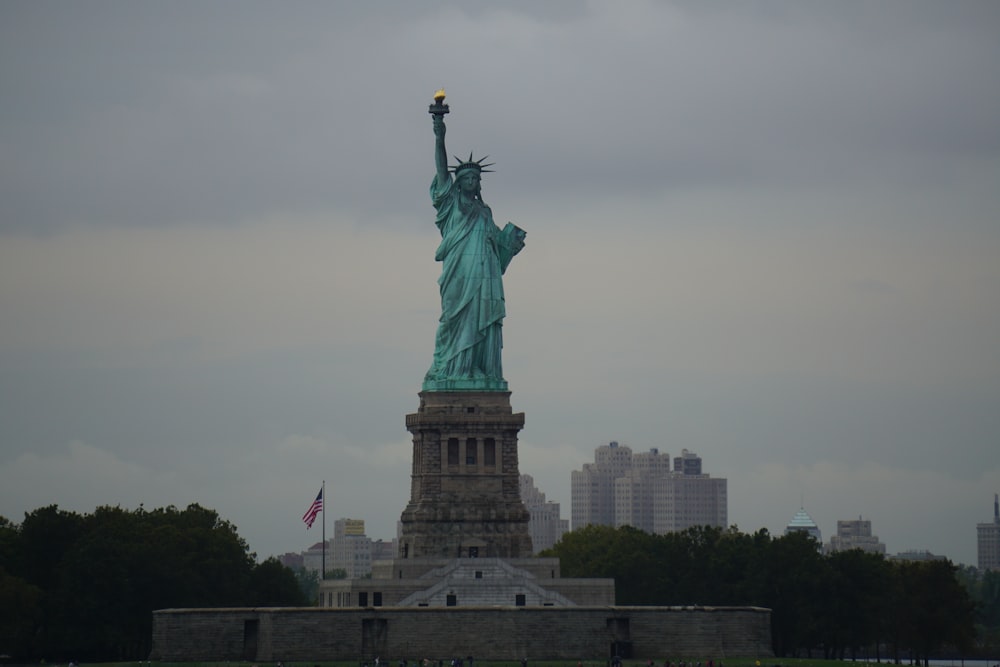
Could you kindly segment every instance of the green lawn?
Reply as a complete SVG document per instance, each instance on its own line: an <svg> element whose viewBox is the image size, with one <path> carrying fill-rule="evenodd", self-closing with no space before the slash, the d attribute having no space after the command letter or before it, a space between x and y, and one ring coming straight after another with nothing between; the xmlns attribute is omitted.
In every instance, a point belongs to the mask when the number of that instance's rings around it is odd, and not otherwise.
<svg viewBox="0 0 1000 667"><path fill-rule="evenodd" d="M881 663L859 661L855 662L815 659L770 658L758 660L752 657L746 658L733 657L722 659L724 667L823 667L876 667L892 664L884 659ZM275 663L238 661L230 662L144 662L86 663L80 667L276 667ZM362 661L297 661L283 663L285 667L361 667ZM532 661L529 657L528 667L577 667L576 661ZM520 667L520 662L512 660L506 661L478 660L474 662L475 667ZM623 667L646 667L646 658L623 659ZM607 659L588 659L582 661L582 667L607 667ZM679 656L669 657L676 667L676 662L682 659L691 667L699 661L699 657ZM663 667L664 658L652 657L655 662L654 667ZM704 664L711 657L718 667L719 659L714 656L700 658ZM385 667L398 667L398 661L387 661ZM419 663L410 660L409 667L419 667ZM449 660L444 660L443 667L449 667ZM50 667L66 667L54 664Z"/></svg>

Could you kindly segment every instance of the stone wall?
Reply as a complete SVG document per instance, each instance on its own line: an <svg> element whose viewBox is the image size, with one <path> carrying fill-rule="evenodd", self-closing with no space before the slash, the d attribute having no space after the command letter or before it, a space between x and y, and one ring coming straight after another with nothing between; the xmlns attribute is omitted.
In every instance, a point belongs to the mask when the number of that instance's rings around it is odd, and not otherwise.
<svg viewBox="0 0 1000 667"><path fill-rule="evenodd" d="M220 661L224 660L277 661L325 660L371 660L376 656L391 661L447 658L470 655L487 660L576 660L609 657L616 652L626 658L722 660L733 657L770 656L770 610L754 607L580 607L560 608L498 607L336 609L316 608L175 609L154 611L152 661Z"/></svg>

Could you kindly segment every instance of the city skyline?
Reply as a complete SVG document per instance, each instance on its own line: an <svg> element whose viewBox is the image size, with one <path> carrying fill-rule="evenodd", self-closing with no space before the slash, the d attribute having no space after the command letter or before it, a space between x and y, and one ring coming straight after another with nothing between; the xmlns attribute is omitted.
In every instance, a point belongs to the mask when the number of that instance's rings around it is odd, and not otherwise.
<svg viewBox="0 0 1000 667"><path fill-rule="evenodd" d="M890 558L914 553L923 554L930 551L923 548L912 548L891 550L872 533L873 529L871 521L860 516L856 519L836 519L836 529L823 534L822 527L815 523L804 507L800 507L782 530L776 533L772 531L772 536L776 538L786 534L793 529L804 530L807 524L813 525L820 531L818 536L814 536L824 553L840 550L855 548L880 553ZM548 521L556 520L564 524L569 524L570 518L563 515L558 503L545 500L545 492L535 486L531 475L521 474L522 498L525 488L530 488L531 499L524 500L526 506L530 510L538 505L539 497L541 502L560 510L557 517L548 513L543 520ZM304 554L308 551L317 549L323 542L311 542L299 551L292 549L284 554L273 555ZM391 542L397 538L397 534L389 535L367 536L372 542ZM357 521L364 525L364 519L351 519L347 517L338 517L332 520L336 523L344 521ZM982 522L978 525L981 541L982 525L995 526L997 521L995 516L993 522ZM543 548L550 546L551 538L546 537L546 544ZM567 532L571 528L567 525L559 532ZM541 550L536 543L534 547L535 554ZM934 554L938 556L952 558L947 554ZM328 536L327 540L332 543L334 536ZM976 562L960 564L976 566ZM825 541L822 535L831 535ZM799 521L807 522L800 525Z"/></svg>
<svg viewBox="0 0 1000 667"><path fill-rule="evenodd" d="M440 239L427 189L435 172L429 104L436 89L447 89L449 152L490 156L482 194L501 226L508 221L527 231L526 246L505 279L504 374L526 425L519 435L520 471L568 512L571 472L612 439L636 451L697 452L728 485L729 524L779 535L800 505L831 535L837 520L865 515L891 553L920 548L975 565L977 523L989 520L1000 483L1000 308L1000 132L999 5L990 2L774 3L598 2L244 3L55 3L14 0L0 5L0 449L0 515L19 523L24 513L51 504L83 513L105 504L132 508L201 503L233 523L261 558L320 540L300 519L324 480L330 515L364 517L369 535L392 535L408 499L412 444L405 425L430 364L440 306L434 252Z"/></svg>

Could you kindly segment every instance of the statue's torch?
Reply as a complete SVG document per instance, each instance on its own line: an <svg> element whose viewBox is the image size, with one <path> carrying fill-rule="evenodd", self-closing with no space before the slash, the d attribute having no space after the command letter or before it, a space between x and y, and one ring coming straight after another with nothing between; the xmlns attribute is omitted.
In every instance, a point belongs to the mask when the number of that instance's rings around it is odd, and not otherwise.
<svg viewBox="0 0 1000 667"><path fill-rule="evenodd" d="M434 103L429 106L429 113L435 116L442 117L450 111L449 106L444 104L445 92L443 88L434 93Z"/></svg>

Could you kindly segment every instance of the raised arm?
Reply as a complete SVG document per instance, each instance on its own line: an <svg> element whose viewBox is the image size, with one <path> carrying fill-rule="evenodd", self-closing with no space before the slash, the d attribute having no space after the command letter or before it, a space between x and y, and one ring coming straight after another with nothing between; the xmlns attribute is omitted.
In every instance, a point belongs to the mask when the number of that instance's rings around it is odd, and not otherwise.
<svg viewBox="0 0 1000 667"><path fill-rule="evenodd" d="M445 137L446 129L443 116L439 115L433 115L433 125L435 137L435 161L437 178L440 185L445 185L450 179L447 162L447 155L445 147Z"/></svg>

